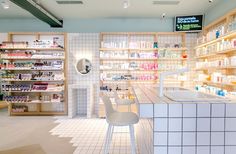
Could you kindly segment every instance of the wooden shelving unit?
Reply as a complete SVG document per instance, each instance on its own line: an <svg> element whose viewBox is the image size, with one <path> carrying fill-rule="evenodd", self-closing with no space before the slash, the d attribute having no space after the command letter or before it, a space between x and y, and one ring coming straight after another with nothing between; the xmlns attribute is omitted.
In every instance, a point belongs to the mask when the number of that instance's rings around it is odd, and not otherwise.
<svg viewBox="0 0 236 154"><path fill-rule="evenodd" d="M26 47L1 47L2 54L6 54L5 50L11 53L23 52L28 51L26 52L35 51L32 54L44 52L45 53L55 53L59 52L63 54L63 57L37 57L33 58L29 57L1 57L1 59L13 63L16 61L28 62L28 61L32 62L33 61L37 62L46 61L62 61L62 69L56 69L52 68L40 69L24 68L20 69L14 68L6 69L2 69L3 72L18 73L25 72L29 73L34 72L55 72L63 74L65 78L58 80L35 80L27 79L29 80L14 79L10 78L6 79L3 78L2 81L6 84L16 85L25 84L44 83L53 84L53 85L58 84L62 85L62 90L38 90L24 91L14 90L2 91L8 96L18 96L22 95L27 96L37 96L39 99L34 100L30 99L30 100L26 102L14 101L8 101L10 102L5 101L8 105L8 109L9 115L13 116L24 115L67 115L68 110L67 99L67 77L66 79L67 71L67 33L44 33L36 32L38 33L19 32L21 33L15 32L9 32L8 35L8 42L32 42L37 40L46 41L56 41L53 39L59 39L60 47L56 47L52 46L48 47L37 46L31 47L30 44ZM45 101L40 99L44 94L51 96L50 99L52 99L52 95L57 93L61 94L62 98L58 101L52 100L54 101ZM23 105L28 106L28 111L22 112L23 111L17 112L13 111L13 105ZM34 105L33 110L27 105ZM45 104L50 106L42 106Z"/></svg>
<svg viewBox="0 0 236 154"><path fill-rule="evenodd" d="M236 85L229 81L225 82L224 81L214 82L212 80L212 73L218 73L222 75L222 79L218 79L223 81L223 77L234 76L236 80L236 68L235 64L232 64L232 57L236 57L236 46L232 43L236 38L236 29L232 29L232 23L236 22L236 10L233 10L207 26L203 30L202 34L198 40L198 45L195 47L197 64L207 64L202 67L197 67L195 71L200 71L209 78L211 78L206 81L202 80L203 81L197 81L198 84L207 85L219 88L223 90L227 90L229 92L235 92L236 88ZM218 66L210 65L215 67L206 67L211 63L218 63ZM216 33L220 34L218 38L216 38Z"/></svg>
<svg viewBox="0 0 236 154"><path fill-rule="evenodd" d="M101 33L100 36L101 43L100 50L100 66L109 63L130 63L128 64L135 63L139 64L142 63L155 63L159 65L159 66L167 64L171 65L180 64L184 67L187 63L188 59L187 57L183 58L182 56L187 53L186 43L185 38L185 33L177 33L173 32L161 33L156 32L146 33L134 33ZM138 75L147 74L157 76L157 79L139 80L141 79L133 80L134 79L128 80L100 80L101 86L107 85L115 85L118 83L129 87L133 84L140 83L156 84L159 82L158 77L159 72L168 71L171 69L164 69L159 67L156 69L135 69L113 68L100 68L100 72L101 76L104 73L116 75ZM131 54L141 54L139 53L150 54L155 53L160 55L153 57L139 57L139 58L131 56ZM174 54L178 54L178 57L161 57L160 54L162 52L169 52ZM114 53L118 53L119 52L125 52L128 56L119 57L111 55ZM147 46L145 47L134 47L131 45L136 43L141 43L140 44L144 43L144 45L139 46ZM166 37L173 42L161 42L160 40ZM117 46L112 46L107 47L106 43L109 44L109 40L111 45L114 42ZM109 54L112 56L105 57L101 56L101 54ZM172 41L177 38L178 38L179 43L174 42ZM177 81L178 82L182 85L184 81ZM154 42L157 42L157 46L154 47ZM125 46L118 46L123 43ZM173 79L172 81L176 81Z"/></svg>

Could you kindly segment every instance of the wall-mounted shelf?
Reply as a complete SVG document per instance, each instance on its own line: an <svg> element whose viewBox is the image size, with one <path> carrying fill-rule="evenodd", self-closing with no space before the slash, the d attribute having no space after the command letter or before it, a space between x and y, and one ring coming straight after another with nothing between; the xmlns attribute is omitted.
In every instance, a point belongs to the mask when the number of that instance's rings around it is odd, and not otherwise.
<svg viewBox="0 0 236 154"><path fill-rule="evenodd" d="M236 84L231 83L230 81L234 81L236 78L235 70L236 68L235 64L236 56L236 27L231 25L233 25L236 23L236 11L234 10L228 13L224 16L210 24L204 27L202 34L198 39L198 44L195 48L196 52L196 71L201 71L201 74L198 73L197 85L196 85L198 89L209 91L212 93L216 93L219 95L227 95L227 93L236 92ZM209 86L204 86L204 84L207 85Z"/></svg>
<svg viewBox="0 0 236 154"><path fill-rule="evenodd" d="M197 56L196 59L204 59L212 57L219 55L226 54L231 54L235 52L236 50L236 48L230 48L232 49L228 49L226 50L220 51L205 55Z"/></svg>
<svg viewBox="0 0 236 154"><path fill-rule="evenodd" d="M7 42L3 42L2 46L0 49L2 53L1 58L4 62L1 70L6 73L2 81L7 83L6 86L9 85L14 89L8 90L3 90L5 96L8 101L9 107L8 105L9 114L13 116L16 115L66 115L68 111L67 106L67 82L66 78L67 72L67 37L66 33L39 33L41 32L33 33L17 33L11 32L8 34L8 38ZM53 86L60 84L64 89L59 89L55 86L55 89L50 89L53 87L47 87L48 90L42 90L38 89L29 91L23 90L15 90L14 88L21 86L35 86L35 87L44 85L49 82ZM23 101L26 96L29 101ZM48 78L53 79L55 75L55 80L47 80ZM13 98L20 99L15 101ZM19 108L21 112L17 112ZM39 69L33 69L31 68L38 68ZM30 78L27 76L32 75ZM41 78L43 80L37 80ZM43 105L47 103L47 106ZM24 112L21 111L24 109Z"/></svg>
<svg viewBox="0 0 236 154"><path fill-rule="evenodd" d="M140 82L145 83L157 84L159 82L158 77L159 72L168 71L175 69L180 69L187 66L186 65L188 61L186 44L185 39L186 38L185 33L158 33L152 32L154 33L101 33L100 36L101 40L100 55L100 65L101 87L106 86L113 86L119 83L126 84L126 88L131 86L131 84L135 84ZM107 75L107 79L116 78L116 79L123 75L125 79L131 76L136 80L105 80ZM108 65L112 64L112 66ZM184 82L178 81L182 83Z"/></svg>
<svg viewBox="0 0 236 154"><path fill-rule="evenodd" d="M0 50L33 50L48 51L63 51L66 49L62 48L0 48Z"/></svg>
<svg viewBox="0 0 236 154"><path fill-rule="evenodd" d="M230 39L234 37L236 37L236 31L232 31L232 32L227 33L224 35L218 38L208 42L204 43L201 44L195 47L195 49L204 47L218 42L226 39Z"/></svg>

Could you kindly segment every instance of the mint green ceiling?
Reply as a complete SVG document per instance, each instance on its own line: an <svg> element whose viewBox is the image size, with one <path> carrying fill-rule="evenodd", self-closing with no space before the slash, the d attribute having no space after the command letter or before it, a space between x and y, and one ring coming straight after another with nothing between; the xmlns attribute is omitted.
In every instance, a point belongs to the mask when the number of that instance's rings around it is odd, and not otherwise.
<svg viewBox="0 0 236 154"><path fill-rule="evenodd" d="M88 18L146 18L153 18L160 17L163 12L165 12L168 18L177 15L202 14L219 3L222 0L214 0L214 3L209 3L208 0L180 0L180 3L177 5L153 5L151 0L130 0L130 7L127 9L123 9L123 0L83 0L84 4L82 5L60 5L56 3L56 0L37 0L42 6L61 19L65 19ZM35 18L31 14L10 2L10 9L4 10L1 6L0 11L0 18L2 19L23 18L21 19Z"/></svg>

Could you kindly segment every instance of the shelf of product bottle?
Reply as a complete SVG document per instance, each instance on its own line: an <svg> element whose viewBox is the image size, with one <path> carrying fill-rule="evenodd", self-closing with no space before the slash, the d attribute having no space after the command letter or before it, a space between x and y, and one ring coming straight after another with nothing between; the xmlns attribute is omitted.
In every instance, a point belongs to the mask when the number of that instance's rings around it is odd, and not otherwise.
<svg viewBox="0 0 236 154"><path fill-rule="evenodd" d="M37 70L38 69L63 69L64 61L59 60L55 60L49 61L44 60L40 62L25 61L17 62L10 62L9 60L5 60L0 64L0 68L4 70L13 69L13 70L16 69L27 69L25 70L33 69Z"/></svg>
<svg viewBox="0 0 236 154"><path fill-rule="evenodd" d="M52 48L53 47L49 48L41 48L33 47L35 48L30 47L24 48L17 48L13 47L5 48L0 47L0 50L36 50L51 51L63 51L66 49L62 48L56 48L58 47Z"/></svg>
<svg viewBox="0 0 236 154"><path fill-rule="evenodd" d="M48 101L33 101L25 102L11 101L7 101L7 103L18 104L55 104L62 103L64 102L60 102Z"/></svg>
<svg viewBox="0 0 236 154"><path fill-rule="evenodd" d="M218 82L206 81L198 81L196 82L200 82L212 85L225 86L236 86L236 84L232 84L235 83L236 83L236 82L230 83L226 83L220 82L222 83Z"/></svg>
<svg viewBox="0 0 236 154"><path fill-rule="evenodd" d="M198 81L200 81L205 83L214 84L212 83L216 84L227 85L235 86L236 84L236 76L234 75L226 75L222 73L218 72L214 72L209 75L207 74L198 74Z"/></svg>
<svg viewBox="0 0 236 154"><path fill-rule="evenodd" d="M53 93L55 94L47 95L49 94L43 95L38 95L40 96L36 95L37 96L33 95L34 98L29 98L31 97L33 97L28 95L16 96L4 96L4 100L8 103L28 103L32 104L47 103L62 103L63 101L63 96L60 94L59 94Z"/></svg>
<svg viewBox="0 0 236 154"><path fill-rule="evenodd" d="M60 50L64 49L63 45L64 41L62 38L58 37L55 37L51 40L35 40L30 42L24 41L18 42L14 41L2 42L2 44L0 44L0 49L11 49L16 50L14 49L21 50L29 49L34 50L46 50L44 49L51 50L56 50L54 49Z"/></svg>
<svg viewBox="0 0 236 154"><path fill-rule="evenodd" d="M53 68L49 69L50 68L46 69L47 68L43 69L32 69L28 68L27 70L27 68L15 69L11 68L13 69L0 69L0 70L7 71L63 71L63 69L57 69Z"/></svg>
<svg viewBox="0 0 236 154"><path fill-rule="evenodd" d="M2 79L2 81L9 82L63 82L66 80L26 80L12 79Z"/></svg>
<svg viewBox="0 0 236 154"><path fill-rule="evenodd" d="M49 111L48 112L44 111L39 112L35 111L21 111L23 112L13 109L12 110L10 114L13 116L16 116L20 115L21 117L22 113L24 115L65 115L65 114L62 110L61 112Z"/></svg>
<svg viewBox="0 0 236 154"><path fill-rule="evenodd" d="M223 40L214 44L204 47L198 48L196 50L196 54L197 58L199 56L205 56L215 54L225 54L233 52L236 50L236 38L235 38L231 40Z"/></svg>
<svg viewBox="0 0 236 154"><path fill-rule="evenodd" d="M207 61L207 60L200 62L196 62L196 69L204 69L219 68L219 69L230 68L232 69L236 67L236 56L230 56L232 57L227 57L212 61Z"/></svg>
<svg viewBox="0 0 236 154"><path fill-rule="evenodd" d="M203 46L207 46L218 42L223 40L228 39L235 37L236 37L236 30L232 30L234 31L231 31L223 35L219 36L218 37L218 38L215 36L216 37L210 40L206 40L206 37L205 37L202 39L206 41L202 41L204 42L200 44L195 47L195 49L205 47Z"/></svg>
<svg viewBox="0 0 236 154"><path fill-rule="evenodd" d="M197 85L196 84L195 89L198 91L209 94L214 95L223 96L221 97L230 98L234 98L235 100L236 96L236 92L232 91L230 91L217 87L206 85Z"/></svg>
<svg viewBox="0 0 236 154"><path fill-rule="evenodd" d="M50 72L38 72L22 73L12 73L6 72L2 74L2 80L5 81L63 81L65 80L64 73L58 72L52 72L48 71Z"/></svg>
<svg viewBox="0 0 236 154"><path fill-rule="evenodd" d="M103 51L122 51L126 50L137 51L153 51L164 50L179 51L183 51L188 49L186 48L101 48L98 50Z"/></svg>
<svg viewBox="0 0 236 154"><path fill-rule="evenodd" d="M39 82L41 83L27 84L21 84L15 85L17 84L2 84L2 91L5 92L62 92L64 90L64 86L63 84L61 85L51 85L47 83L45 83Z"/></svg>
<svg viewBox="0 0 236 154"><path fill-rule="evenodd" d="M195 58L197 59L204 59L210 57L215 57L217 55L226 54L230 54L236 51L236 48L231 48L233 49L222 50L224 51L214 52L209 54L199 55Z"/></svg>
<svg viewBox="0 0 236 154"><path fill-rule="evenodd" d="M65 58L63 57L53 58L49 57L39 58L24 58L20 57L18 58L14 58L8 57L10 58L0 58L3 60L65 60Z"/></svg>
<svg viewBox="0 0 236 154"><path fill-rule="evenodd" d="M189 60L186 58L100 58L101 61L127 61L131 60L140 61L157 61L155 60L162 61L170 61L174 60L172 61L185 60Z"/></svg>

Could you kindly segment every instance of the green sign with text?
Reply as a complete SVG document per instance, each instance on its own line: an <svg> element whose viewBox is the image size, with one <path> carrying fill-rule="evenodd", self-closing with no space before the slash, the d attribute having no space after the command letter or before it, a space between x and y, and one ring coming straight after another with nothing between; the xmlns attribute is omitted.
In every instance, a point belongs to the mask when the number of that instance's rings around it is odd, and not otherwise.
<svg viewBox="0 0 236 154"><path fill-rule="evenodd" d="M202 30L203 22L203 15L195 15L191 16L179 16L175 17L175 31L200 31Z"/></svg>

